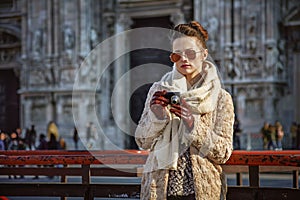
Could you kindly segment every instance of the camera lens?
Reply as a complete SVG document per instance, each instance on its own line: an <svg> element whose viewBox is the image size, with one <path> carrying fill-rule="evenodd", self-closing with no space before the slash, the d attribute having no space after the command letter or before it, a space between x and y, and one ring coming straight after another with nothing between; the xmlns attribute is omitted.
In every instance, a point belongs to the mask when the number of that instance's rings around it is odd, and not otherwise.
<svg viewBox="0 0 300 200"><path fill-rule="evenodd" d="M176 95L173 95L170 100L171 104L180 104L180 97Z"/></svg>

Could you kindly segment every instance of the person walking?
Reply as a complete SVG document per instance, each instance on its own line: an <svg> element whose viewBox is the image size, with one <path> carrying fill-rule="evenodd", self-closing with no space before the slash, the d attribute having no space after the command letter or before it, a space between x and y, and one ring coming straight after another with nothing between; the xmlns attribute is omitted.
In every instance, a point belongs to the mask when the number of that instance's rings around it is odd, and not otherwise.
<svg viewBox="0 0 300 200"><path fill-rule="evenodd" d="M31 129L26 132L26 134L25 139L29 149L32 150L33 150L37 147L35 147L36 139L37 133L36 135L35 125L31 125Z"/></svg>
<svg viewBox="0 0 300 200"><path fill-rule="evenodd" d="M240 138L242 131L240 127L240 122L238 118L236 116L235 118L233 132L233 146L235 150L239 150L241 149L241 145Z"/></svg>
<svg viewBox="0 0 300 200"><path fill-rule="evenodd" d="M264 124L260 131L262 137L263 143L263 149L266 150L268 149L268 146L271 139L271 135L270 124L268 122L264 122Z"/></svg>
<svg viewBox="0 0 300 200"><path fill-rule="evenodd" d="M284 149L282 147L282 142L284 135L284 133L283 128L281 124L278 120L275 122L276 136L276 142L277 148L274 150L280 150Z"/></svg>
<svg viewBox="0 0 300 200"><path fill-rule="evenodd" d="M270 132L269 136L268 137L268 150L275 150L277 148L276 139L276 129L275 125L270 124L269 128Z"/></svg>
<svg viewBox="0 0 300 200"><path fill-rule="evenodd" d="M292 143L292 149L297 149L297 122L293 121L295 122L292 122L292 124L290 128L290 131Z"/></svg>
<svg viewBox="0 0 300 200"><path fill-rule="evenodd" d="M74 126L73 133L73 139L74 145L76 150L78 150L78 139L79 141L78 132L76 126Z"/></svg>

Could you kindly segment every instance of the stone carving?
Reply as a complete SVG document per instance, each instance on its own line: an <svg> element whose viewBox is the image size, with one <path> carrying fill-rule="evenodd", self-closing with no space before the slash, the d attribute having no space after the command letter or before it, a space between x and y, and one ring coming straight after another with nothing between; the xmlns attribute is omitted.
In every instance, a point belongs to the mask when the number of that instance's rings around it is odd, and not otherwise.
<svg viewBox="0 0 300 200"><path fill-rule="evenodd" d="M45 84L49 85L53 85L57 83L58 74L57 70L56 70L52 68L37 68L35 69L30 71L30 78L29 83L32 85L45 85Z"/></svg>
<svg viewBox="0 0 300 200"><path fill-rule="evenodd" d="M251 54L255 54L257 49L257 39L254 37L250 37L247 41L246 47L249 53L250 52Z"/></svg>
<svg viewBox="0 0 300 200"><path fill-rule="evenodd" d="M262 64L260 58L255 56L243 56L241 59L241 65L243 70L241 71L243 72L242 77L245 78L261 77L262 75L263 70L261 66L262 66Z"/></svg>
<svg viewBox="0 0 300 200"><path fill-rule="evenodd" d="M104 11L113 11L115 7L115 1L107 0L103 0L103 4L102 4L104 7Z"/></svg>
<svg viewBox="0 0 300 200"><path fill-rule="evenodd" d="M75 44L75 34L72 28L68 27L67 26L64 30L64 46L65 50L70 50L74 48Z"/></svg>
<svg viewBox="0 0 300 200"><path fill-rule="evenodd" d="M265 65L267 73L268 74L275 76L278 78L283 72L283 65L279 59L280 59L280 55L279 50L277 47L277 45L276 41L271 39L266 42L266 58Z"/></svg>
<svg viewBox="0 0 300 200"><path fill-rule="evenodd" d="M83 61L80 67L80 75L79 73L80 82L85 86L89 86L97 81L97 76L96 78L97 72L97 66L95 63L95 59L94 59L96 56L94 51L92 51L90 55L84 60Z"/></svg>
<svg viewBox="0 0 300 200"><path fill-rule="evenodd" d="M257 16L256 18L257 13L250 13L247 22L247 40L246 47L248 52L252 54L255 54L257 49L257 41L256 37L257 31Z"/></svg>
<svg viewBox="0 0 300 200"><path fill-rule="evenodd" d="M226 45L224 54L226 71L225 72L228 78L233 80L234 79L240 79L241 77L241 72L240 67L241 69L240 56L240 49L239 51L238 47L233 47L233 50L231 46L227 46Z"/></svg>
<svg viewBox="0 0 300 200"><path fill-rule="evenodd" d="M63 69L61 72L61 82L64 83L73 83L75 79L75 74L74 74L75 72L73 68L68 68L70 69Z"/></svg>
<svg viewBox="0 0 300 200"><path fill-rule="evenodd" d="M105 34L104 37L108 37L114 34L115 29L114 25L115 21L115 16L112 14L108 13L104 13Z"/></svg>
<svg viewBox="0 0 300 200"><path fill-rule="evenodd" d="M93 27L90 32L90 45L92 49L95 48L99 41L98 34L97 32Z"/></svg>
<svg viewBox="0 0 300 200"><path fill-rule="evenodd" d="M206 26L207 29L209 33L209 38L207 42L208 47L210 52L215 53L217 49L218 37L218 32L219 22L217 18L215 17L210 17Z"/></svg>
<svg viewBox="0 0 300 200"><path fill-rule="evenodd" d="M39 29L35 30L33 34L32 47L33 54L34 56L38 56L41 55L42 51L43 41L43 31L42 29Z"/></svg>
<svg viewBox="0 0 300 200"><path fill-rule="evenodd" d="M123 30L129 29L130 27L133 23L132 19L126 14L122 14L124 13L120 14L117 20L117 24L121 26L122 26Z"/></svg>
<svg viewBox="0 0 300 200"><path fill-rule="evenodd" d="M13 61L16 59L17 51L16 49L0 49L0 62L5 63Z"/></svg>
<svg viewBox="0 0 300 200"><path fill-rule="evenodd" d="M30 71L30 77L29 81L30 85L38 85L45 84L45 80L44 73L42 70L34 70Z"/></svg>
<svg viewBox="0 0 300 200"><path fill-rule="evenodd" d="M18 42L20 41L15 37L15 36L5 32L6 31L0 31L0 45L5 45L14 44Z"/></svg>
<svg viewBox="0 0 300 200"><path fill-rule="evenodd" d="M0 61L1 63L5 63L10 62L16 60L18 53L19 55L19 51L20 51L18 47L14 47L12 48L9 46L16 46L16 44L19 44L19 40L14 36L3 31L0 31L0 45L3 45L9 48L1 48L0 51Z"/></svg>

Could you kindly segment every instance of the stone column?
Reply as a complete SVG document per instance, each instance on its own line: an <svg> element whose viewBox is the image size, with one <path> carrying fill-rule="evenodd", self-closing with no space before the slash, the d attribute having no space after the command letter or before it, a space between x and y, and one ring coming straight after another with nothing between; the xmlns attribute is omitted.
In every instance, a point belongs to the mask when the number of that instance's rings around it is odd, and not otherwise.
<svg viewBox="0 0 300 200"><path fill-rule="evenodd" d="M122 55L129 50L128 49L130 44L126 34L121 36L116 37L115 42L114 52L117 59L115 62L114 71L114 79L115 87L113 93L112 106L114 119L119 129L117 129L116 134L116 138L115 143L121 142L117 145L122 148L126 147L125 146L124 141L126 142L125 135L121 132L130 133L130 117L129 113L130 85L130 77L122 78L122 77L130 68L130 64L129 55ZM122 32L128 30L133 22L132 22L131 18L127 15L122 13L118 18L115 28L117 34ZM123 57L118 58L120 56Z"/></svg>
<svg viewBox="0 0 300 200"><path fill-rule="evenodd" d="M55 28L51 25L55 24L53 22L53 17L54 13L52 13L53 9L53 2L51 1L46 1L46 17L47 15L45 22L46 20L46 38L47 38L45 42L46 48L45 47L46 56L49 57L52 55L52 49L54 48L53 43L53 28Z"/></svg>
<svg viewBox="0 0 300 200"><path fill-rule="evenodd" d="M61 25L60 18L61 17L60 10L60 0L54 0L53 7L53 11L54 15L52 19L53 21L53 28L52 26L53 32L53 41L54 39L53 46L53 56L58 56L60 52L59 52L61 47L60 40L60 29Z"/></svg>
<svg viewBox="0 0 300 200"><path fill-rule="evenodd" d="M22 104L20 104L24 107L24 111L21 113L24 115L23 118L22 125L24 128L29 127L30 127L31 123L30 118L31 120L31 115L32 101L30 99L26 99L22 98Z"/></svg>
<svg viewBox="0 0 300 200"><path fill-rule="evenodd" d="M204 1L195 0L197 1L193 1L194 5L193 4L194 11L193 9L194 16L194 18L193 16L194 20L199 21L201 17L201 3Z"/></svg>
<svg viewBox="0 0 300 200"><path fill-rule="evenodd" d="M97 69L104 73L99 74L101 75L100 80L100 93L98 96L100 99L100 104L99 108L100 118L101 124L104 131L107 129L105 128L109 126L112 124L110 118L111 120L111 83L113 79L112 75L114 70L112 66L113 65L107 66L99 65L99 69ZM114 26L115 17L113 13L110 12L106 13L107 12L103 13L102 23L103 25L101 31L101 40L109 39L112 34L113 36L114 31L112 27ZM111 43L110 41L108 48L104 49L102 45L97 46L97 54L101 63L108 63L112 58L113 51L114 51Z"/></svg>
<svg viewBox="0 0 300 200"><path fill-rule="evenodd" d="M91 30L91 16L90 18L91 10L89 4L91 2L84 0L80 0L80 4L79 8L80 12L79 17L79 37L80 39L79 44L78 51L81 56L85 56L89 53L90 49L90 43L89 38L90 38L89 34Z"/></svg>

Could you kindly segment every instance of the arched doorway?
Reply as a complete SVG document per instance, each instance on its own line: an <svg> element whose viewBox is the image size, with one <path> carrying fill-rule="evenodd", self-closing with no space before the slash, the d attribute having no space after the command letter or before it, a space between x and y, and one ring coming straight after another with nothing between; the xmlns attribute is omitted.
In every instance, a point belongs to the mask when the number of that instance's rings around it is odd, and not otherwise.
<svg viewBox="0 0 300 200"><path fill-rule="evenodd" d="M21 47L19 38L18 33L12 34L16 31L16 27L9 27L7 24L6 27L0 25L0 87L0 130L9 133L13 131L20 126L20 99L18 94L18 90L20 87L20 81L18 76L20 64L17 60L20 54Z"/></svg>
<svg viewBox="0 0 300 200"><path fill-rule="evenodd" d="M131 77L131 83L132 91L135 91L131 94L130 101L130 115L135 124L131 128L133 134L142 114L144 108L144 104L149 90L152 85L153 80L158 81L166 72L171 70L172 64L169 58L170 52L165 50L159 49L154 49L146 48L144 49L140 49L130 52L130 69L142 67L142 70L135 70L134 76ZM154 27L159 27L168 29L172 28L173 24L170 19L170 16L166 15L166 16L151 17L143 18L132 18L133 23L131 28ZM129 143L129 148L138 148L136 144L133 136L131 136ZM134 38L129 42L134 43L141 43L146 38ZM168 37L166 34L165 39L166 43L165 46L170 46L170 42L168 41ZM165 67L158 69L160 65L165 66ZM159 38L151 38L154 40ZM138 84L143 83L142 86Z"/></svg>
<svg viewBox="0 0 300 200"><path fill-rule="evenodd" d="M9 133L19 127L20 121L19 116L19 96L17 92L19 88L19 80L12 69L3 69L5 70L0 70L0 130Z"/></svg>

